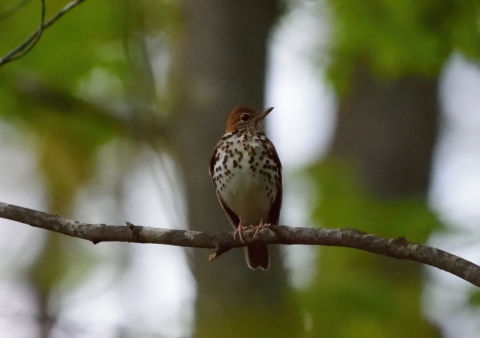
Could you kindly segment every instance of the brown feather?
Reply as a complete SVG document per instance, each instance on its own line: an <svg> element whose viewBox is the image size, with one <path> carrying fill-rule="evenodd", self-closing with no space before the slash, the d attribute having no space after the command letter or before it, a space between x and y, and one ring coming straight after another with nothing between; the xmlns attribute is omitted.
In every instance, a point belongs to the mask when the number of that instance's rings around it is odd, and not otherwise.
<svg viewBox="0 0 480 338"><path fill-rule="evenodd" d="M232 112L230 114L228 118L226 128L226 132L236 132L238 129L237 125L243 113L248 113L253 115L257 115L260 113L255 110L254 109L243 106L239 106L235 108L234 108Z"/></svg>

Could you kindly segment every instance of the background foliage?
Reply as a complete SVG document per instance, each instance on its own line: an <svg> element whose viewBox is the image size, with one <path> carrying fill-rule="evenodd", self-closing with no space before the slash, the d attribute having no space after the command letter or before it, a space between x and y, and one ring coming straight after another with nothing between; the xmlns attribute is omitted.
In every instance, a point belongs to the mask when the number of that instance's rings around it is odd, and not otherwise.
<svg viewBox="0 0 480 338"><path fill-rule="evenodd" d="M354 60L360 58L369 65L376 76L387 78L399 78L406 75L435 76L440 72L446 60L453 51L460 51L469 57L479 59L480 49L478 42L478 19L480 11L480 3L476 1L441 1L411 1L373 0L354 4L341 0L328 1L333 17L333 38L334 44L330 77L339 92L343 91L352 75Z"/></svg>

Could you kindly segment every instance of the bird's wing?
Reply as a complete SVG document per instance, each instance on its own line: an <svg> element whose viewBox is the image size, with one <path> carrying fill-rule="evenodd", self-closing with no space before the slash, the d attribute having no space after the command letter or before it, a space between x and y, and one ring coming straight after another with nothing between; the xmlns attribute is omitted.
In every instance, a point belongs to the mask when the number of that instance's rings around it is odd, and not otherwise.
<svg viewBox="0 0 480 338"><path fill-rule="evenodd" d="M209 165L209 173L213 181L213 172L216 160L220 160L221 159L217 158L219 156L218 151L218 143L215 147L211 157Z"/></svg>
<svg viewBox="0 0 480 338"><path fill-rule="evenodd" d="M223 209L227 215L230 222L235 229L237 228L240 222L240 220L239 218L234 211L230 209L224 201L222 197L218 191L217 192L217 196L220 203Z"/></svg>
<svg viewBox="0 0 480 338"><path fill-rule="evenodd" d="M273 144L269 141L268 143L272 150L272 154L275 162L279 164L277 172L279 178L277 182L277 194L273 202L269 213L267 222L271 224L278 225L279 221L280 213L282 205L283 192L282 183L282 166L277 152Z"/></svg>

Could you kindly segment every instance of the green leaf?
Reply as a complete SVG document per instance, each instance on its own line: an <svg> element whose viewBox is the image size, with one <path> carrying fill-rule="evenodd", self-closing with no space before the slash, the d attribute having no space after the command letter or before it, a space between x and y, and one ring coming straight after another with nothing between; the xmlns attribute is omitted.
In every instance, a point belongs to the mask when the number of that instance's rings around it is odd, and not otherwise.
<svg viewBox="0 0 480 338"><path fill-rule="evenodd" d="M453 51L460 51L473 58L480 58L480 0L463 1L447 0L443 1L415 0L398 1L394 0L372 0L352 2L345 0L329 0L328 2L333 13L333 44L332 49L333 55L329 75L339 93L344 93L352 75L352 70L349 66L359 60L367 64L377 76L388 78L398 78L405 75L436 76L447 58Z"/></svg>

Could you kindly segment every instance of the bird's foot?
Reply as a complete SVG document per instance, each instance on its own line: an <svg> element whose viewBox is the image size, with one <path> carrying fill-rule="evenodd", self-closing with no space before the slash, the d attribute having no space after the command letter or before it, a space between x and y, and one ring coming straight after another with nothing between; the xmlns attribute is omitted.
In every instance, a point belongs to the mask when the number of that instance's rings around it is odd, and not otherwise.
<svg viewBox="0 0 480 338"><path fill-rule="evenodd" d="M257 226L253 228L255 228L255 232L253 237L255 238L259 232L260 231L265 228L267 228L271 225L267 223L263 223L263 221L262 220L261 223Z"/></svg>
<svg viewBox="0 0 480 338"><path fill-rule="evenodd" d="M243 244L244 243L245 243L243 238L242 236L242 232L246 227L242 226L244 225L239 224L235 231L233 237L234 235L234 239L236 239L236 237L237 233L239 237Z"/></svg>

